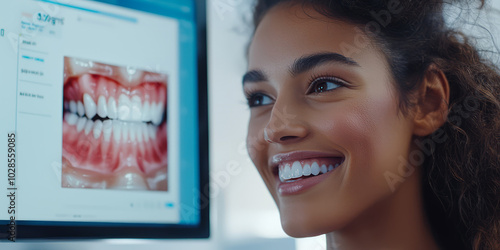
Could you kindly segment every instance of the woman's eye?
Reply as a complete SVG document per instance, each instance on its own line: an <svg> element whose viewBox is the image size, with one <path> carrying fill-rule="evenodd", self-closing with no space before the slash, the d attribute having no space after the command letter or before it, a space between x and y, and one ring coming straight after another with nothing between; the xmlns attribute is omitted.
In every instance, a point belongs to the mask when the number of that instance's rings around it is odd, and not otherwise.
<svg viewBox="0 0 500 250"><path fill-rule="evenodd" d="M272 99L268 96L264 94L258 93L254 94L251 94L247 99L249 108L250 107L254 107L259 106L268 105L272 103Z"/></svg>
<svg viewBox="0 0 500 250"><path fill-rule="evenodd" d="M320 93L330 91L340 87L344 86L344 84L341 80L335 79L319 79L314 81L313 81L310 87L309 93Z"/></svg>

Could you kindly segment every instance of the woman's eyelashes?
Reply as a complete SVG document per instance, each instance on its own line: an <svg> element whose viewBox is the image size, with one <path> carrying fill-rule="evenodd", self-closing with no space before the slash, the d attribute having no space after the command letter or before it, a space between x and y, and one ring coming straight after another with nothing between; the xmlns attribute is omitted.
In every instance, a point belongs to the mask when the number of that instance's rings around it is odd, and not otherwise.
<svg viewBox="0 0 500 250"><path fill-rule="evenodd" d="M340 87L345 87L350 85L345 81L336 77L328 76L322 76L320 77L312 77L308 82L310 83L306 92L306 94L318 94L326 92L332 91ZM250 108L268 105L272 104L275 100L267 94L259 91L245 91L245 95L247 100L247 103Z"/></svg>
<svg viewBox="0 0 500 250"><path fill-rule="evenodd" d="M309 94L313 94L311 93L317 94L334 90L340 87L343 87L348 85L345 81L338 78L329 76L324 76L326 77L313 77L313 80L309 81L310 82L311 82L308 89L306 93Z"/></svg>
<svg viewBox="0 0 500 250"><path fill-rule="evenodd" d="M265 94L261 93L250 93L246 95L248 105L250 108L254 107L267 105L272 104L273 100L272 98Z"/></svg>

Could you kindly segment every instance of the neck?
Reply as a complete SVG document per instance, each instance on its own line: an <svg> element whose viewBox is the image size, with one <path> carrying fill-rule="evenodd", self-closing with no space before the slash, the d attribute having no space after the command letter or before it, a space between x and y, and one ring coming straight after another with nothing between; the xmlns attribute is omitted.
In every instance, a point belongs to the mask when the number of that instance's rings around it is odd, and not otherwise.
<svg viewBox="0 0 500 250"><path fill-rule="evenodd" d="M431 231L424 213L422 198L420 178L420 172L417 167L414 173L403 182L397 190L391 196L380 202L366 212L346 227L340 230L326 234L328 249L332 250L383 249L399 249L414 250L421 249L438 250L439 248L431 234Z"/></svg>

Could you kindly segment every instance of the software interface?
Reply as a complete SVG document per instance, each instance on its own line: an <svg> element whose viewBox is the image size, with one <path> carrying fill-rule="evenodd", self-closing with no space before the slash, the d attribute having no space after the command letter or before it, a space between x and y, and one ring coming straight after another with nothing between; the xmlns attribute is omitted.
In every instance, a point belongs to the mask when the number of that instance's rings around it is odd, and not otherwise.
<svg viewBox="0 0 500 250"><path fill-rule="evenodd" d="M0 220L34 221L41 222L100 222L196 224L198 219L197 204L198 177L196 49L194 10L191 1L172 1L150 6L151 10L133 10L134 6L117 6L99 2L78 0L53 1L18 0L0 2L0 13L0 97L2 104L0 110L1 154L0 189L4 189L5 195L0 196Z"/></svg>

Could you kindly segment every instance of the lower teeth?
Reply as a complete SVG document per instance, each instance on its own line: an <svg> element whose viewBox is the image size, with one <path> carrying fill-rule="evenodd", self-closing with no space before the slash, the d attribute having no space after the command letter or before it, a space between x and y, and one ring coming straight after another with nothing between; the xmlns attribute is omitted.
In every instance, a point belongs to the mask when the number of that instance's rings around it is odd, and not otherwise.
<svg viewBox="0 0 500 250"><path fill-rule="evenodd" d="M307 178L312 177L318 176L324 174L320 172L318 175L300 176L302 177L289 179L288 180L284 180L283 182L288 183L293 182Z"/></svg>

